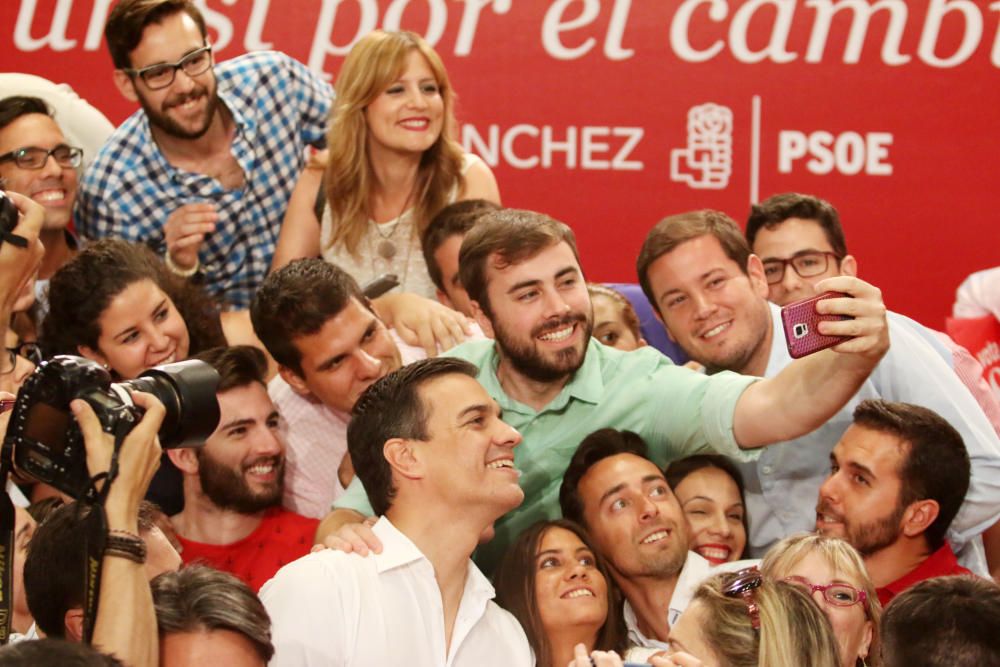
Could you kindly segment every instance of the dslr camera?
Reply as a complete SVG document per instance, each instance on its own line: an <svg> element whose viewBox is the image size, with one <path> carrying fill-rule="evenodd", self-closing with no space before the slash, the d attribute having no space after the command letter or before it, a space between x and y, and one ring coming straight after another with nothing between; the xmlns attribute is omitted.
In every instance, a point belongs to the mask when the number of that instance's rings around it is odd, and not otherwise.
<svg viewBox="0 0 1000 667"><path fill-rule="evenodd" d="M39 481L46 483L76 498L87 492L90 480L82 434L69 408L70 401L78 398L85 400L94 410L104 431L115 436L115 446L119 448L125 437L141 420L144 410L132 401L130 390L147 392L157 397L167 410L159 432L160 445L165 449L201 445L216 429L220 416L216 393L220 377L212 366L200 360L187 360L152 368L133 380L114 384L109 372L96 362L78 356L60 355L41 363L20 389L8 427L3 449L4 457L10 457L16 469Z"/></svg>
<svg viewBox="0 0 1000 667"><path fill-rule="evenodd" d="M0 232L7 233L11 232L16 226L18 221L19 213L15 205L6 195L1 189L0 191Z"/></svg>

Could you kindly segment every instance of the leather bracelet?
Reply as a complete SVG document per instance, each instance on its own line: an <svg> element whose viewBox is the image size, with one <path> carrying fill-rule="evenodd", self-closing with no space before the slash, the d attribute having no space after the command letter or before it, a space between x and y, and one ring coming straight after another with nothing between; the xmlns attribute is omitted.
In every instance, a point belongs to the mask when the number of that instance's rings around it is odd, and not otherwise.
<svg viewBox="0 0 1000 667"><path fill-rule="evenodd" d="M185 269L178 266L174 263L168 250L165 255L165 263L168 269L173 273L181 277L190 277L196 274L200 268L200 259L196 258L196 262L192 267Z"/></svg>
<svg viewBox="0 0 1000 667"><path fill-rule="evenodd" d="M122 534L125 531L114 531L107 536L104 555L125 558L134 562L141 564L145 563L147 552L145 543L137 536L128 533Z"/></svg>

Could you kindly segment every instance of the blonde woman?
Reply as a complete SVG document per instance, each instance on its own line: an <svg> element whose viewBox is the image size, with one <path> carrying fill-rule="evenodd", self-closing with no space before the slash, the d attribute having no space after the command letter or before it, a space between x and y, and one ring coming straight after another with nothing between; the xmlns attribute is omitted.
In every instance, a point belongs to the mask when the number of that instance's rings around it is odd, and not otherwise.
<svg viewBox="0 0 1000 667"><path fill-rule="evenodd" d="M727 573L713 576L700 585L687 609L671 630L670 637L672 652L665 664L690 666L719 667L786 667L794 665L809 665L813 667L839 667L838 648L829 623L823 613L798 586L764 577L755 567L735 573Z"/></svg>
<svg viewBox="0 0 1000 667"><path fill-rule="evenodd" d="M460 199L483 198L500 204L498 187L489 167L476 156L465 154L454 138L457 126L454 116L455 95L440 57L420 36L410 32L375 31L360 39L346 58L335 82L336 98L328 136L328 156L322 178L316 169L306 170L302 184L306 196L300 196L286 218L274 264L275 268L297 257L320 255L352 274L362 285L385 273L394 273L400 282L400 291L433 298L435 293L420 247L420 236L434 214L446 205ZM321 179L327 199L319 226L308 191L314 194Z"/></svg>
<svg viewBox="0 0 1000 667"><path fill-rule="evenodd" d="M795 584L808 591L823 610L830 621L840 649L841 667L880 667L880 625L881 607L873 584L857 551L849 544L841 539L811 534L799 534L785 538L773 546L766 554L762 564L762 571L765 576Z"/></svg>

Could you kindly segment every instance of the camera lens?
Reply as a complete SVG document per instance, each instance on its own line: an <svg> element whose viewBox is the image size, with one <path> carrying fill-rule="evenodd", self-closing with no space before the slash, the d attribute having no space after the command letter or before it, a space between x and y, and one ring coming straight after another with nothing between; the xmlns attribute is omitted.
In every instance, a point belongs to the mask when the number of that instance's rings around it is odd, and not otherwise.
<svg viewBox="0 0 1000 667"><path fill-rule="evenodd" d="M220 414L216 393L219 382L219 374L211 365L199 360L186 360L149 369L136 379L120 384L124 387L153 394L162 402L166 409L166 415L159 432L160 444L163 449L201 445L217 429Z"/></svg>

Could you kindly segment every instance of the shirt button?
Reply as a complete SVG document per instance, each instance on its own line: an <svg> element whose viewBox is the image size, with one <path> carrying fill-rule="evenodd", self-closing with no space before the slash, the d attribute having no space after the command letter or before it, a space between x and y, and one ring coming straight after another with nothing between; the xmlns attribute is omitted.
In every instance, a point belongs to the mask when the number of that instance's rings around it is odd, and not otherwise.
<svg viewBox="0 0 1000 667"><path fill-rule="evenodd" d="M769 465L764 465L761 470L763 474L767 474L768 475L772 473L773 471L773 466Z"/></svg>

